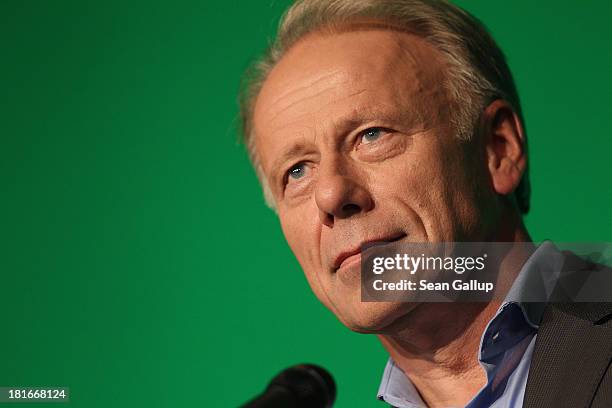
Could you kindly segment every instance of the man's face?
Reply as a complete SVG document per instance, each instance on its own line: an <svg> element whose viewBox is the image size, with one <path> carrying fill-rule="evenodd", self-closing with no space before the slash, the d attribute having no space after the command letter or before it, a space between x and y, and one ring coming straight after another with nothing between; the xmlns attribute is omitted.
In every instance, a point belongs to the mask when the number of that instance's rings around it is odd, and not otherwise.
<svg viewBox="0 0 612 408"><path fill-rule="evenodd" d="M483 191L487 190L483 152L470 144L458 140L450 123L450 100L445 87L445 67L442 55L423 40L409 34L379 29L372 29L328 34L311 34L292 47L268 76L258 97L254 113L255 145L263 171L274 196L283 231L315 294L350 329L365 332L383 332L384 328L417 306L409 303L360 303L360 245L373 242L428 242L482 240L484 227L478 223L482 215Z"/></svg>

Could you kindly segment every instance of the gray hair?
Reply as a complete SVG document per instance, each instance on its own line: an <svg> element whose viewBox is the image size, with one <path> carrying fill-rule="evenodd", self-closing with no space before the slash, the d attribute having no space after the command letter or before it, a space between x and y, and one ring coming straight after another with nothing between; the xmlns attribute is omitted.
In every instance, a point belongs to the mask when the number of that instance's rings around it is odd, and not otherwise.
<svg viewBox="0 0 612 408"><path fill-rule="evenodd" d="M485 107L495 99L504 99L509 103L524 124L519 98L513 78L503 53L482 23L472 15L445 0L296 0L283 16L280 22L277 36L265 55L248 70L243 79L240 96L240 112L242 124L242 133L250 158L262 185L266 202L271 208L275 208L274 200L257 156L252 118L255 102L265 80L272 69L292 46L307 34L322 30L340 31L353 23L362 23L383 26L393 30L407 32L420 37L440 51L447 61L447 80L445 85L453 103L451 115L451 123L456 131L456 136L462 140L468 141L472 139L480 116ZM523 213L528 213L530 202L530 186L527 168L514 194L519 210Z"/></svg>

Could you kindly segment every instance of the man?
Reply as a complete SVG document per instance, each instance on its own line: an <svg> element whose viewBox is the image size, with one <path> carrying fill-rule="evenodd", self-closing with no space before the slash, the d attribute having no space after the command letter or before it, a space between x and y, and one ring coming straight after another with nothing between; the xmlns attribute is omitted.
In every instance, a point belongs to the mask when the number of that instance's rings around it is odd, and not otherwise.
<svg viewBox="0 0 612 408"><path fill-rule="evenodd" d="M348 327L356 332L377 334L390 356L377 397L397 407L499 406L612 406L610 305L591 303L534 307L511 299L525 285L504 286L504 302L468 303L361 302L360 294L360 250L364 245L387 242L531 242L521 216L530 209L526 137L518 95L502 52L480 23L464 11L442 0L314 0L296 2L284 17L275 43L250 77L241 102L245 140L269 205L277 212L285 236L317 297ZM547 261L562 255L551 243L534 251L518 250L510 253L500 272L508 281L524 281L530 270L556 267Z"/></svg>

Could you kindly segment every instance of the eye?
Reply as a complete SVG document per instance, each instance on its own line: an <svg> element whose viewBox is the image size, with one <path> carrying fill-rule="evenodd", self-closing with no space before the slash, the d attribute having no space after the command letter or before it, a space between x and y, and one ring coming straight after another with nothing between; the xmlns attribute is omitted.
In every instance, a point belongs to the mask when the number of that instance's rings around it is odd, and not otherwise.
<svg viewBox="0 0 612 408"><path fill-rule="evenodd" d="M377 140L384 134L385 130L381 128L369 128L362 132L361 136L361 140L363 144L367 144L375 142Z"/></svg>
<svg viewBox="0 0 612 408"><path fill-rule="evenodd" d="M297 164L290 168L287 174L288 182L292 179L297 180L301 179L305 175L306 171L306 164L302 162Z"/></svg>

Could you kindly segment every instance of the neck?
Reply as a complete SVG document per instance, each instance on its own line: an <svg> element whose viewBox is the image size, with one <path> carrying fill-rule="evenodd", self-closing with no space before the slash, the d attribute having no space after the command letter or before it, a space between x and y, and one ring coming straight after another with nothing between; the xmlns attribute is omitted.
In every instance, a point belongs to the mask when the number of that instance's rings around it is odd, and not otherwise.
<svg viewBox="0 0 612 408"><path fill-rule="evenodd" d="M420 304L389 326L378 337L394 361L410 379L429 407L458 406L465 406L486 383L486 374L479 364L478 357L481 336L487 325L501 305L501 300L494 300L487 303L424 303ZM503 299L503 293L507 292L529 254L519 249L508 252L499 267L499 276L503 278L498 283L501 294L495 299ZM506 242L531 242L530 238L523 224L519 221L514 231L508 231L502 236L496 237L495 241Z"/></svg>

